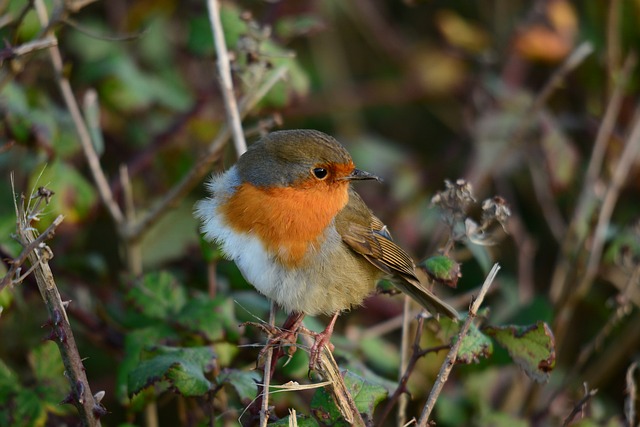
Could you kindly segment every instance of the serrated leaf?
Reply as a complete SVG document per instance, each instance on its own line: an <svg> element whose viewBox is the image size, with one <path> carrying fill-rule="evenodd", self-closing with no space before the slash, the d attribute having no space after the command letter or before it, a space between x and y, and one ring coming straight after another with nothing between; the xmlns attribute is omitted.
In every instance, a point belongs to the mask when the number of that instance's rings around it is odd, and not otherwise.
<svg viewBox="0 0 640 427"><path fill-rule="evenodd" d="M388 396L388 392L385 387L371 382L347 370L344 377L345 384L354 401L359 412L370 419L372 418L375 407ZM331 395L324 389L320 389L314 395L311 402L311 409L314 415L324 424L334 426L348 426L349 424L344 420Z"/></svg>
<svg viewBox="0 0 640 427"><path fill-rule="evenodd" d="M462 363L467 364L477 362L481 358L489 357L493 352L493 344L490 338L485 335L474 323L472 323L460 346L457 357L456 363ZM464 322L461 320L454 322L448 318L441 318L438 325L440 329L440 335L443 341L454 343L457 338L461 327Z"/></svg>
<svg viewBox="0 0 640 427"><path fill-rule="evenodd" d="M534 325L528 326L517 326L513 325L505 326L492 326L484 328L484 332L493 337L501 346L505 347L516 364L530 377L538 382L544 382L548 381L550 373L554 368L556 360L555 347L555 340L552 332L548 325L544 322L538 322Z"/></svg>
<svg viewBox="0 0 640 427"><path fill-rule="evenodd" d="M480 358L488 358L493 352L493 344L490 338L481 332L476 325L472 323L459 348L457 356L456 363L465 363L463 364L477 363Z"/></svg>
<svg viewBox="0 0 640 427"><path fill-rule="evenodd" d="M228 384L233 387L242 401L252 401L257 395L257 384L262 378L260 373L256 371L242 371L235 369L224 369L216 379L217 384Z"/></svg>
<svg viewBox="0 0 640 427"><path fill-rule="evenodd" d="M211 370L211 363L215 356L211 348L207 346L203 347L179 348L173 347L159 346L142 353L143 360L129 375L128 388L130 394L135 394L148 387L163 380L167 380L180 393L185 396L202 396L211 389L211 384L204 374Z"/></svg>
<svg viewBox="0 0 640 427"><path fill-rule="evenodd" d="M173 318L184 306L187 300L187 296L184 289L173 275L164 271L147 274L132 287L127 296L127 300L133 304L143 315L155 319L164 320Z"/></svg>
<svg viewBox="0 0 640 427"><path fill-rule="evenodd" d="M135 330L127 334L125 338L124 349L125 355L123 359L119 364L117 369L116 386L116 396L121 403L129 405L129 395L131 394L128 389L129 375L140 363L141 355L145 347L151 347L158 344L162 340L172 336L172 331L165 323L160 323L155 326Z"/></svg>
<svg viewBox="0 0 640 427"><path fill-rule="evenodd" d="M424 268L428 275L434 280L438 282L454 288L457 286L458 279L461 277L460 266L456 261L446 256L440 255L431 257L420 263L420 266Z"/></svg>

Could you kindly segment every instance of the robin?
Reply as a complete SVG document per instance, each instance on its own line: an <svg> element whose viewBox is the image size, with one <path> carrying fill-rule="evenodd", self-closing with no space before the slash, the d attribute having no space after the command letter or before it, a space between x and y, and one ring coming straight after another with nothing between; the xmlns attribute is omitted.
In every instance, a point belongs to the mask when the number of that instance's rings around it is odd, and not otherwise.
<svg viewBox="0 0 640 427"><path fill-rule="evenodd" d="M206 239L218 243L228 258L234 260L246 280L259 291L289 313L279 336L271 338L270 345L289 343L294 345L305 315L327 315L333 317L323 332L314 334L315 342L310 351L310 369L315 368L320 350L328 343L338 316L341 312L362 304L363 300L374 291L377 281L387 275L399 290L409 295L434 315L442 314L455 319L459 316L455 310L436 296L418 280L415 263L404 250L394 243L387 228L370 210L351 186L351 181L380 180L377 176L356 168L350 155L336 139L319 131L311 130L287 130L270 133L251 145L234 166L224 173L212 177L206 186L211 196L198 202L194 213L202 223L202 230Z"/></svg>

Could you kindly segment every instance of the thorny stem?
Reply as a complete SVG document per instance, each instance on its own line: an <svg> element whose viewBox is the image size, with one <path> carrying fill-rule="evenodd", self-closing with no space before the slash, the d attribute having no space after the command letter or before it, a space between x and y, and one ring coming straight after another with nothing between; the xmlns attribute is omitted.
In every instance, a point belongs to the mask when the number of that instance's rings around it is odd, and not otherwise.
<svg viewBox="0 0 640 427"><path fill-rule="evenodd" d="M473 301L469 310L467 319L461 328L459 333L446 358L442 365L435 383L424 407L418 423L418 427L426 427L429 421L430 415L454 365L457 358L457 354L459 350L463 340L476 316L479 309L488 290L492 284L500 268L499 264L496 263L488 274L478 295Z"/></svg>
<svg viewBox="0 0 640 427"><path fill-rule="evenodd" d="M48 325L52 328L49 338L56 343L60 352L70 386L70 392L63 402L73 404L77 409L84 426L100 426L99 416L106 414L106 411L92 393L67 315L64 304L61 298L48 262L50 251L45 251L39 243L28 255L29 260L34 267L34 275L49 315ZM17 233L21 244L27 248L32 247L37 238L29 220L31 212L25 212L24 197L16 213L18 218ZM59 216L53 221L56 225L62 222L63 217Z"/></svg>

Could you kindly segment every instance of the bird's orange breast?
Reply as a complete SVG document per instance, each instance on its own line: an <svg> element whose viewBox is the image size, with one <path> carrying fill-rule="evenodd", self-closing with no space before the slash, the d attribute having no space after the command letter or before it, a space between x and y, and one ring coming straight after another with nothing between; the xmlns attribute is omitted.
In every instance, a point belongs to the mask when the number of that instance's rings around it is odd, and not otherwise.
<svg viewBox="0 0 640 427"><path fill-rule="evenodd" d="M226 222L236 231L253 235L259 238L265 246L282 264L292 267L300 266L308 251L319 249L326 229L336 215L348 202L348 186L346 182L332 181L334 182L316 182L295 187L280 187L264 188L245 183L239 186L236 191L220 208Z"/></svg>

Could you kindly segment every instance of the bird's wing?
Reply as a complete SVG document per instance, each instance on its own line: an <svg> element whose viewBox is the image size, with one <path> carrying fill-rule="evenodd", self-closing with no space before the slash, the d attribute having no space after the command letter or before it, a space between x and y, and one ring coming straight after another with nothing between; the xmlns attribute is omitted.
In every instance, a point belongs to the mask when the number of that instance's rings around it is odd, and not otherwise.
<svg viewBox="0 0 640 427"><path fill-rule="evenodd" d="M440 299L422 284L416 275L416 266L411 257L401 248L393 242L386 226L376 217L371 213L357 193L351 190L349 202L345 208L339 213L340 219L337 219L336 227L344 242L353 250L362 256L379 269L397 279L392 282L399 289L413 298L433 314L441 314L457 319L459 314L449 305Z"/></svg>

